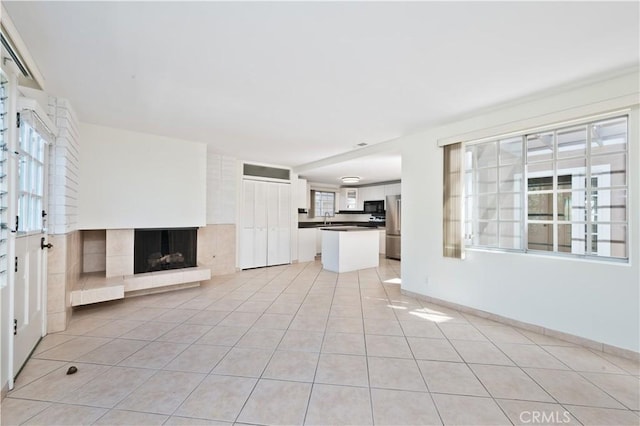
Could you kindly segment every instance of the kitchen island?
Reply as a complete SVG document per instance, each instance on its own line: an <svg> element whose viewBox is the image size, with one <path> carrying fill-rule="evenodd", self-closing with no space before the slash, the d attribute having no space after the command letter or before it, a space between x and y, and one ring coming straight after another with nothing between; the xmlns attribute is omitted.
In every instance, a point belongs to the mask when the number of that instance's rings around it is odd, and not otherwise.
<svg viewBox="0 0 640 426"><path fill-rule="evenodd" d="M341 273L362 269L379 267L379 233L376 228L349 226L331 226L333 227L322 228L322 246L321 257L323 268L330 271Z"/></svg>

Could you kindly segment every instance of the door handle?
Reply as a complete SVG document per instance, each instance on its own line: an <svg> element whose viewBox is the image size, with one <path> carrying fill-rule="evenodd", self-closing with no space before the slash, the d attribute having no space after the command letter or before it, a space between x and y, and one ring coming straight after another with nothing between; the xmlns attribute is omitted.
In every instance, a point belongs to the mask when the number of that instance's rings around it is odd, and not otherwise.
<svg viewBox="0 0 640 426"><path fill-rule="evenodd" d="M42 237L41 239L40 246L41 244L41 249L44 250L45 248L49 249L53 247L53 245L51 243L45 244L45 237Z"/></svg>

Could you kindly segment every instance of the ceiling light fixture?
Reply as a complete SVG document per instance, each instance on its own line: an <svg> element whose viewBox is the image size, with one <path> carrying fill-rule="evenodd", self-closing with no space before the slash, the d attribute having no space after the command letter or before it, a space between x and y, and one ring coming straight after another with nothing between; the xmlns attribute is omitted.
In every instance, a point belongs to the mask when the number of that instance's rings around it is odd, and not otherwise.
<svg viewBox="0 0 640 426"><path fill-rule="evenodd" d="M356 176L347 176L345 177L341 177L342 182L346 184L354 184L359 182L360 181L360 177Z"/></svg>

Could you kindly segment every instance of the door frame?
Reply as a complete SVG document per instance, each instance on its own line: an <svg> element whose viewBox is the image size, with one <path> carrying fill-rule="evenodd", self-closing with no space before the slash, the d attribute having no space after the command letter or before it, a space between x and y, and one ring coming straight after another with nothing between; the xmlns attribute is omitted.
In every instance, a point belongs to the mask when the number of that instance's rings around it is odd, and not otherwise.
<svg viewBox="0 0 640 426"><path fill-rule="evenodd" d="M15 366L16 358L16 337L14 333L14 322L16 318L16 298L17 294L16 281L15 262L19 256L17 252L17 239L22 238L38 241L42 237L48 238L47 219L43 218L40 231L34 231L19 236L14 221L18 214L18 203L19 181L18 175L19 163L19 133L17 113L29 110L54 137L50 142L45 139L43 148L42 193L42 210L49 211L49 187L50 147L55 141L57 130L40 105L35 101L24 98L20 98L15 74L5 74L9 82L9 104L7 110L8 121L7 126L8 164L7 171L9 196L7 202L9 223L7 287L2 295L8 299L2 302L3 306L7 308L7 314L2 316L0 321L6 321L6 325L2 327L3 334L8 337L3 338L3 345L7 346L1 350L6 357L1 367L6 374L6 383L9 391L14 388L16 378L28 360L40 339L45 336L47 331L48 281L48 254L46 250L39 252L41 263L38 270L39 277L38 289L41 299L38 306L41 311L41 318L36 325L39 337L24 362L19 366Z"/></svg>

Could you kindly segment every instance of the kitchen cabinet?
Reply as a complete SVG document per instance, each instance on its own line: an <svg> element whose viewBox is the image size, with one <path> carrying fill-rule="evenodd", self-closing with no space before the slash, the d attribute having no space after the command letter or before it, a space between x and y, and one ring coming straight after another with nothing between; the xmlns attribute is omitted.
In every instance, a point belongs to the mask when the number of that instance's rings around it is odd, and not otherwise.
<svg viewBox="0 0 640 426"><path fill-rule="evenodd" d="M375 268L379 266L378 241L378 233L376 229L350 226L334 227L326 229L322 231L322 252L321 259L323 268L327 270L340 273L354 271L369 268Z"/></svg>
<svg viewBox="0 0 640 426"><path fill-rule="evenodd" d="M380 185L378 186L374 186L370 187L370 192L369 197L371 197L367 200L384 200L385 198L385 187L384 185Z"/></svg>
<svg viewBox="0 0 640 426"><path fill-rule="evenodd" d="M390 195L400 195L401 193L401 184L399 183L395 183L397 184L393 184L385 185L384 188L385 196Z"/></svg>
<svg viewBox="0 0 640 426"><path fill-rule="evenodd" d="M358 210L358 188L341 188L339 196L339 210Z"/></svg>
<svg viewBox="0 0 640 426"><path fill-rule="evenodd" d="M384 200L386 195L385 194L385 185L377 185L375 186L370 186L362 187L358 188L359 192L358 203L358 210L364 210L364 201L369 201Z"/></svg>
<svg viewBox="0 0 640 426"><path fill-rule="evenodd" d="M386 230L384 229L379 229L379 254L381 255L385 255L386 253Z"/></svg>
<svg viewBox="0 0 640 426"><path fill-rule="evenodd" d="M317 255L320 255L322 250L322 233L320 228L315 228L316 234L316 247L315 245Z"/></svg>
<svg viewBox="0 0 640 426"><path fill-rule="evenodd" d="M386 204L386 196L391 195L399 195L401 192L401 186L400 182L395 184L381 185L367 186L355 188L342 188L340 195L341 200L340 203L340 210L347 210L345 196L345 191L349 189L357 189L357 201L355 210L364 210L364 201L368 201L385 200Z"/></svg>
<svg viewBox="0 0 640 426"><path fill-rule="evenodd" d="M291 185L282 183L247 180L242 181L242 217L240 243L240 268L244 269L290 263L291 223Z"/></svg>
<svg viewBox="0 0 640 426"><path fill-rule="evenodd" d="M306 262L313 261L315 258L317 250L316 248L317 230L316 228L298 228L298 262Z"/></svg>
<svg viewBox="0 0 640 426"><path fill-rule="evenodd" d="M371 187L360 187L359 190L359 196L357 202L357 210L364 210L364 201L372 200L371 195Z"/></svg>
<svg viewBox="0 0 640 426"><path fill-rule="evenodd" d="M296 208L300 209L304 209L308 210L310 207L310 190L306 179L298 178L296 185Z"/></svg>

